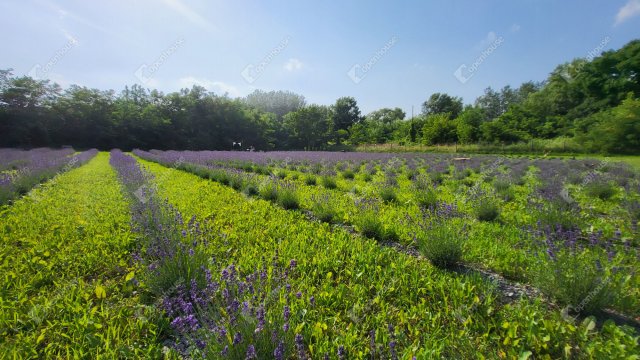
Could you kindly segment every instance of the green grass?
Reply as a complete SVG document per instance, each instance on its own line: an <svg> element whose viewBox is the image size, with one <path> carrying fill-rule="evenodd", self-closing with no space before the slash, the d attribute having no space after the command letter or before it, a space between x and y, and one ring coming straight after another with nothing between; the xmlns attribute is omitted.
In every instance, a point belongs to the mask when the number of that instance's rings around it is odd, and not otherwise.
<svg viewBox="0 0 640 360"><path fill-rule="evenodd" d="M154 319L160 315L153 308L142 306L133 292L132 279L126 280L132 270L130 250L136 239L130 231L130 219L129 208L115 175L108 163L108 154L100 153L87 164L57 177L0 212L0 240L0 277L2 281L0 306L0 358L89 358L158 357L162 348L158 340L161 331Z"/></svg>

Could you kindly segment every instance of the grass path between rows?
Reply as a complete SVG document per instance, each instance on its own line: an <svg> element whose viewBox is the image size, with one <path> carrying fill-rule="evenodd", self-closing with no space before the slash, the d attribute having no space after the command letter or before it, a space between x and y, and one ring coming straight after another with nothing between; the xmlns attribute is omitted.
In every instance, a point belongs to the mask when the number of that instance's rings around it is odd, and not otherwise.
<svg viewBox="0 0 640 360"><path fill-rule="evenodd" d="M154 177L160 195L181 211L185 219L195 215L212 235L210 255L221 262L234 263L241 269L255 269L263 256L269 257L278 249L282 259L297 259L299 274L290 285L304 296L314 296L316 303L312 308L294 309L304 316L299 329L311 343L314 358L325 352L334 354L337 345L344 345L350 352L351 358L364 358L368 353L370 331L384 332L390 323L403 334L396 340L406 359L415 354L419 358L514 358L526 358L530 351L536 358L575 356L588 358L614 354L627 354L639 345L633 336L612 324L606 324L602 331L597 331L589 324L573 324L562 319L558 312L550 311L542 304L525 300L511 304L502 305L496 302L491 287L476 276L468 276L437 270L427 262L379 245L374 241L319 222L308 221L302 213L285 210L263 200L248 198L232 189L188 173L138 159Z"/></svg>
<svg viewBox="0 0 640 360"><path fill-rule="evenodd" d="M159 354L156 325L152 319L157 318L154 310L140 305L134 291L129 254L136 237L130 232L129 207L113 169L109 166L107 153L100 153L85 165L58 176L51 181L35 189L12 205L0 210L0 354L0 358L94 358L153 357Z"/></svg>

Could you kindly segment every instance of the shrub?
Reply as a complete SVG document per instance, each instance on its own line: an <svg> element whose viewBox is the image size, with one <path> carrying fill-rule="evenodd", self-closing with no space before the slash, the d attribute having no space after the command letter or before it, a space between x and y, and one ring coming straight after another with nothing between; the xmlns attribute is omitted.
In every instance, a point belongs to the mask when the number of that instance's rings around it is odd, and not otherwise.
<svg viewBox="0 0 640 360"><path fill-rule="evenodd" d="M336 179L331 176L327 175L323 175L325 176L322 176L321 181L323 186L328 189L333 189L337 188L337 184Z"/></svg>
<svg viewBox="0 0 640 360"><path fill-rule="evenodd" d="M585 314L596 314L615 300L613 295L617 293L615 276L607 273L607 269L603 268L598 258L588 251L579 251L565 247L560 249L548 243L548 247L545 252L541 251L537 254L537 260L533 268L533 282L541 291L562 305L569 306L570 311Z"/></svg>
<svg viewBox="0 0 640 360"><path fill-rule="evenodd" d="M565 229L571 229L582 228L582 221L578 209L574 208L573 206L562 201L556 201L547 204L537 211L535 218L537 222L539 222L541 226L546 227L556 228L559 226Z"/></svg>
<svg viewBox="0 0 640 360"><path fill-rule="evenodd" d="M374 211L366 211L357 218L356 225L361 234L366 237L382 241L398 241L398 234L391 228L386 228L379 218L379 214Z"/></svg>
<svg viewBox="0 0 640 360"><path fill-rule="evenodd" d="M254 196L258 194L258 188L255 184L251 183L248 183L245 187L243 191L246 195L250 196Z"/></svg>
<svg viewBox="0 0 640 360"><path fill-rule="evenodd" d="M284 186L279 189L277 196L277 203L285 209L290 210L299 208L299 199L296 190L292 187L288 186Z"/></svg>
<svg viewBox="0 0 640 360"><path fill-rule="evenodd" d="M275 175L280 179L284 179L287 175L287 172L285 170L281 169L277 171Z"/></svg>
<svg viewBox="0 0 640 360"><path fill-rule="evenodd" d="M493 184L496 191L501 192L508 190L510 188L511 184L508 179L495 179Z"/></svg>
<svg viewBox="0 0 640 360"><path fill-rule="evenodd" d="M370 182L372 179L372 175L368 173L365 173L362 177L363 181L368 182Z"/></svg>
<svg viewBox="0 0 640 360"><path fill-rule="evenodd" d="M328 198L324 198L315 201L312 208L312 211L315 217L319 219L320 221L328 223L333 223L337 216L337 212L334 206L330 203Z"/></svg>
<svg viewBox="0 0 640 360"><path fill-rule="evenodd" d="M242 189L244 186L244 180L241 175L237 174L235 174L229 176L229 184L233 189L238 191Z"/></svg>
<svg viewBox="0 0 640 360"><path fill-rule="evenodd" d="M465 231L460 231L454 227L443 225L437 225L434 227L426 230L417 236L417 242L420 250L429 260L433 265L442 268L448 268L453 266L460 261L462 256L463 238L461 234Z"/></svg>
<svg viewBox="0 0 640 360"><path fill-rule="evenodd" d="M416 194L416 201L420 207L428 208L435 207L438 202L438 196L436 191L434 187L430 187L422 191L418 191Z"/></svg>
<svg viewBox="0 0 640 360"><path fill-rule="evenodd" d="M304 181L306 185L310 186L314 186L317 184L317 180L315 176L311 175L307 175L309 176L306 176Z"/></svg>
<svg viewBox="0 0 640 360"><path fill-rule="evenodd" d="M397 200L397 196L394 189L390 187L383 187L382 189L381 187L379 194L382 200L389 203L398 201Z"/></svg>
<svg viewBox="0 0 640 360"><path fill-rule="evenodd" d="M259 189L259 193L260 197L266 200L271 201L275 201L278 197L278 189L275 183L268 181L263 183Z"/></svg>
<svg viewBox="0 0 640 360"><path fill-rule="evenodd" d="M405 174L406 178L411 181L415 179L418 174L418 171L414 169L408 169Z"/></svg>
<svg viewBox="0 0 640 360"><path fill-rule="evenodd" d="M487 221L487 222L496 220L500 214L500 209L497 203L491 200L487 199L481 199L476 205L476 218L481 221Z"/></svg>
<svg viewBox="0 0 640 360"><path fill-rule="evenodd" d="M607 200L614 196L616 192L615 188L612 184L604 182L593 182L588 184L585 189L587 194L592 197L596 197L602 200Z"/></svg>
<svg viewBox="0 0 640 360"><path fill-rule="evenodd" d="M348 179L350 180L354 179L355 175L354 171L350 169L347 169L342 172L342 176L344 179Z"/></svg>

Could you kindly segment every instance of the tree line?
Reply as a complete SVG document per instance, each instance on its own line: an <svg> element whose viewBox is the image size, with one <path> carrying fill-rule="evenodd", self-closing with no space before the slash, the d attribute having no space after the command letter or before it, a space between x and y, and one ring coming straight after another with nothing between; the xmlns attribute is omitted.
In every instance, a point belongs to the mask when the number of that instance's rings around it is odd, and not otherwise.
<svg viewBox="0 0 640 360"><path fill-rule="evenodd" d="M0 71L0 147L31 147L72 145L77 148L121 149L186 149L193 150L214 149L223 150L232 149L234 143L260 150L283 149L334 149L352 145L385 143L426 144L516 143L537 139L567 138L580 143L585 151L612 153L640 153L640 40L634 40L617 50L610 50L591 60L577 59L557 66L543 82L525 82L516 88L506 86L499 90L489 88L471 104L464 105L463 99L443 93L432 94L422 105L422 114L409 120L400 108L383 108L363 116L354 97L342 97L329 106L306 103L304 96L288 91L267 91L257 90L245 97L235 99L212 93L199 86L167 94L137 85L127 87L119 93L73 85L65 89L47 80L40 80L25 76L14 76L11 69Z"/></svg>

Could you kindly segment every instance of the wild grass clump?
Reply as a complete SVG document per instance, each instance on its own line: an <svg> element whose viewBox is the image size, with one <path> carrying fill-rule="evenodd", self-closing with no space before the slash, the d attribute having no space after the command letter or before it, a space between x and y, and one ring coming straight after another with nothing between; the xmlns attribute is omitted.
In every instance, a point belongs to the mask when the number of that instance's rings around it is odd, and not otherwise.
<svg viewBox="0 0 640 360"><path fill-rule="evenodd" d="M614 186L610 183L606 182L593 182L588 184L585 188L586 193L590 196L596 198L603 200L607 200L611 198L616 194L616 190Z"/></svg>
<svg viewBox="0 0 640 360"><path fill-rule="evenodd" d="M355 204L361 211L355 220L354 224L359 232L366 237L382 241L398 241L398 235L394 228L389 227L385 227L380 218L380 211L378 202L374 199L368 198L357 199Z"/></svg>
<svg viewBox="0 0 640 360"><path fill-rule="evenodd" d="M416 169L407 169L405 173L405 175L408 180L413 181L419 173L418 172Z"/></svg>
<svg viewBox="0 0 640 360"><path fill-rule="evenodd" d="M337 187L337 183L335 178L331 176L327 175L323 175L321 178L321 182L322 186L328 189L336 189Z"/></svg>
<svg viewBox="0 0 640 360"><path fill-rule="evenodd" d="M296 190L293 186L285 185L281 187L278 190L276 202L285 209L290 210L294 210L300 207L299 201L299 197Z"/></svg>
<svg viewBox="0 0 640 360"><path fill-rule="evenodd" d="M478 201L475 206L475 212L476 218L480 221L488 222L496 220L500 214L500 208L496 201L491 199L484 198Z"/></svg>
<svg viewBox="0 0 640 360"><path fill-rule="evenodd" d="M584 220L581 217L579 208L575 204L566 202L561 199L541 205L535 212L534 220L542 227L546 227L555 228L560 227L564 229L579 229L583 227Z"/></svg>
<svg viewBox="0 0 640 360"><path fill-rule="evenodd" d="M397 202L397 196L395 190L391 187L382 187L379 192L380 198L384 201L388 203Z"/></svg>
<svg viewBox="0 0 640 360"><path fill-rule="evenodd" d="M258 186L253 183L247 183L243 190L243 194L244 193L248 196L255 196L259 194Z"/></svg>
<svg viewBox="0 0 640 360"><path fill-rule="evenodd" d="M496 178L493 183L494 187L497 192L503 192L507 190L511 187L511 183L508 179L500 178Z"/></svg>
<svg viewBox="0 0 640 360"><path fill-rule="evenodd" d="M276 201L278 197L278 193L279 193L277 185L274 182L270 181L265 181L259 188L259 194L262 199L269 201Z"/></svg>
<svg viewBox="0 0 640 360"><path fill-rule="evenodd" d="M287 175L287 174L286 170L282 169L280 169L275 173L276 177L280 179L284 179Z"/></svg>
<svg viewBox="0 0 640 360"><path fill-rule="evenodd" d="M569 312L584 314L596 314L615 301L616 295L619 291L618 286L619 282L614 268L607 265L615 254L610 249L608 255L604 254L604 250L591 245L585 248L578 246L579 230L558 229L543 232L542 244L536 254L536 261L532 269L532 281L544 293L562 305L568 307Z"/></svg>
<svg viewBox="0 0 640 360"><path fill-rule="evenodd" d="M351 169L347 169L343 171L342 174L341 174L344 179L353 180L355 176L355 174L353 170Z"/></svg>
<svg viewBox="0 0 640 360"><path fill-rule="evenodd" d="M415 199L417 203L420 207L427 208L431 208L436 206L438 202L438 195L435 187L429 187L425 189L417 191Z"/></svg>
<svg viewBox="0 0 640 360"><path fill-rule="evenodd" d="M452 267L458 263L462 257L464 240L464 229L461 231L455 227L444 224L439 224L427 229L426 229L416 236L417 245L422 254L424 254L434 266L442 268L448 268Z"/></svg>
<svg viewBox="0 0 640 360"><path fill-rule="evenodd" d="M385 227L380 218L378 213L374 211L366 211L360 215L356 221L356 227L363 236L381 241L398 241L398 235L394 229Z"/></svg>
<svg viewBox="0 0 640 360"><path fill-rule="evenodd" d="M307 175L304 180L304 183L309 186L314 186L317 184L317 180L315 176L313 175Z"/></svg>
<svg viewBox="0 0 640 360"><path fill-rule="evenodd" d="M331 202L328 196L318 198L314 198L314 200L311 211L312 211L314 216L321 221L327 223L334 223L337 219L337 211L335 206Z"/></svg>
<svg viewBox="0 0 640 360"><path fill-rule="evenodd" d="M245 185L245 182L241 174L231 174L229 177L229 186L231 186L234 190L239 191L243 189Z"/></svg>

